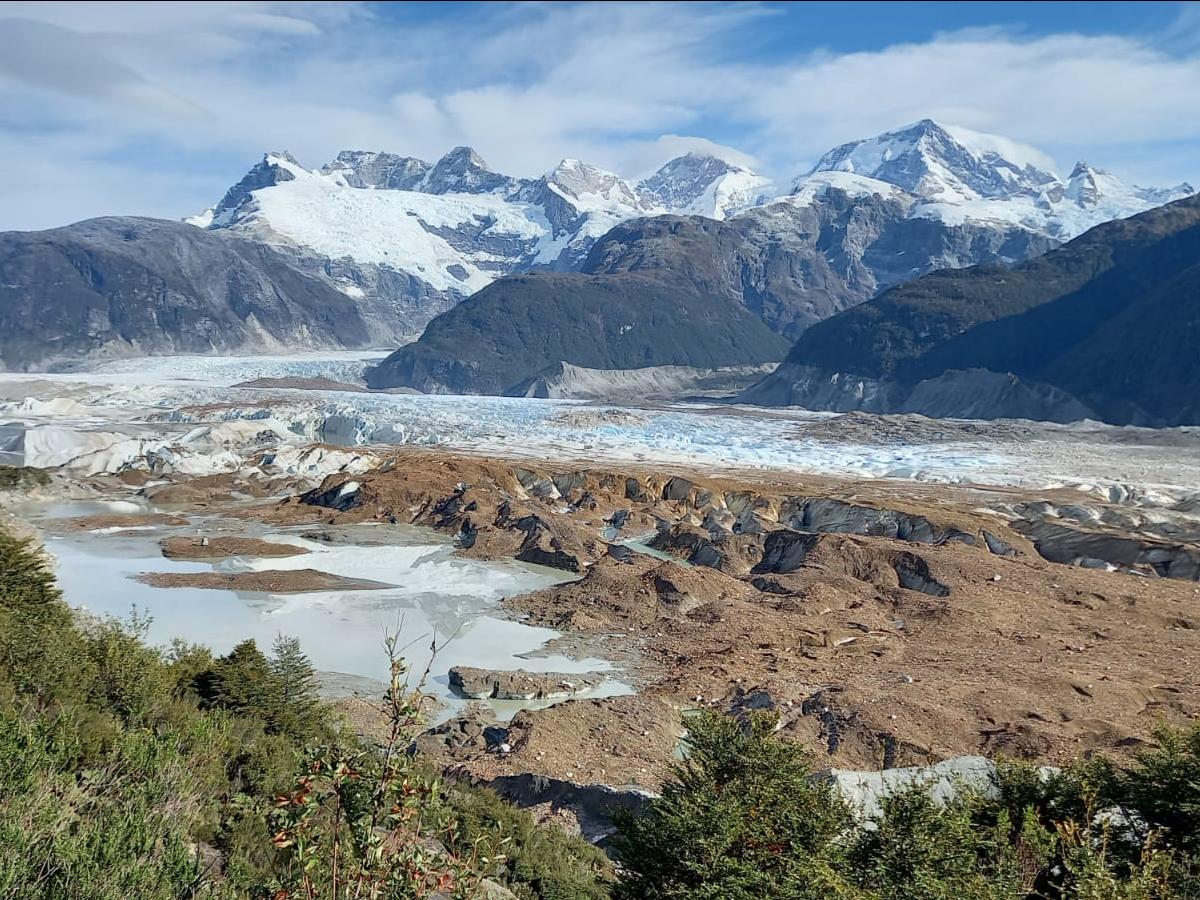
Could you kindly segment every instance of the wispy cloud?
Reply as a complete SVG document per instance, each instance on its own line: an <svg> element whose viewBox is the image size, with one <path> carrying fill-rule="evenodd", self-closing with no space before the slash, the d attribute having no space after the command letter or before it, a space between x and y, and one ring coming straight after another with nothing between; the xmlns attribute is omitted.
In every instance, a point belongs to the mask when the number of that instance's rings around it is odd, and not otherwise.
<svg viewBox="0 0 1200 900"><path fill-rule="evenodd" d="M544 171L564 156L580 157L633 176L688 149L712 149L786 179L834 144L929 116L1042 146L1067 168L1079 155L1143 181L1172 181L1200 174L1191 151L1200 136L1200 50L1194 13L1185 9L1177 23L1157 39L988 29L932 35L925 41L845 53L798 46L793 57L763 59L753 49L785 12L765 4L496 4L387 8L348 3L6 3L0 31L0 166L40 178L0 183L0 227L43 227L106 212L132 212L176 216L208 204L265 149L289 148L308 164L319 165L341 148L365 146L435 158L454 144L472 144L497 167L521 175Z"/></svg>

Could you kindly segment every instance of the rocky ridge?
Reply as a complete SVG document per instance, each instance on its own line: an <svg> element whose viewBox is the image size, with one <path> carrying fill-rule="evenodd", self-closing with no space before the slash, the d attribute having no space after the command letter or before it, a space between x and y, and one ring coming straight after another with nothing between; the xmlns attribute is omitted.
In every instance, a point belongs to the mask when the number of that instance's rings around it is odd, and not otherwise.
<svg viewBox="0 0 1200 900"><path fill-rule="evenodd" d="M840 411L912 412L941 417L1016 417L1068 422L1088 418L1119 424L1162 426L1200 423L1200 363L1192 349L1199 336L1196 302L1200 283L1200 198L1190 197L1123 220L1107 223L1044 256L1011 268L984 266L934 273L883 293L878 298L828 319L803 335L780 368L741 396L748 402Z"/></svg>

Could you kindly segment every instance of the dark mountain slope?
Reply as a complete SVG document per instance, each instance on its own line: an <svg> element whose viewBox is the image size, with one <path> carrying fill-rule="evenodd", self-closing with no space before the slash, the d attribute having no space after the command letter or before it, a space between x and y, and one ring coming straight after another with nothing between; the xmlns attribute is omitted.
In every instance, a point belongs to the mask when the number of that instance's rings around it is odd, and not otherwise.
<svg viewBox="0 0 1200 900"><path fill-rule="evenodd" d="M1200 384L1200 198L1191 197L1128 219L1106 223L1044 256L1006 270L987 266L938 272L886 292L874 300L834 316L803 334L780 369L745 394L747 401L846 410L936 412L928 406L936 393L938 414L993 415L1015 414L1001 402L990 410L978 408L981 386L999 377L1019 380L1025 397L1041 396L1040 417L1072 419L1089 414L1115 423L1172 424L1200 421L1197 398Z"/></svg>
<svg viewBox="0 0 1200 900"><path fill-rule="evenodd" d="M370 340L354 301L321 279L299 272L285 256L267 246L227 234L205 231L186 224L145 218L111 217L94 219L50 231L0 233L0 361L9 369L34 369L75 361L88 356L255 351L273 349L361 347Z"/></svg>
<svg viewBox="0 0 1200 900"><path fill-rule="evenodd" d="M853 197L833 189L817 204L782 202L721 221L697 217L661 216L632 220L616 226L593 246L581 273L543 279L511 275L492 284L432 321L418 342L402 348L373 372L372 381L378 387L408 386L427 391L504 393L561 361L590 368L638 368L651 365L720 366L770 362L779 358L786 341L768 335L768 329L790 337L840 310L868 299L880 288L943 266L963 265L982 259L1022 258L1048 249L1055 242L1015 227L948 226L932 219L908 218L905 203L877 195ZM517 326L507 313L517 316L546 315L548 319ZM592 333L579 329L585 320Z"/></svg>
<svg viewBox="0 0 1200 900"><path fill-rule="evenodd" d="M501 394L513 392L531 377L563 361L592 369L628 369L664 365L715 367L771 362L786 353L787 342L744 306L718 294L677 288L659 279L630 274L606 276L537 273L500 279L432 321L418 342L402 347L367 375L371 387L410 386L426 391Z"/></svg>

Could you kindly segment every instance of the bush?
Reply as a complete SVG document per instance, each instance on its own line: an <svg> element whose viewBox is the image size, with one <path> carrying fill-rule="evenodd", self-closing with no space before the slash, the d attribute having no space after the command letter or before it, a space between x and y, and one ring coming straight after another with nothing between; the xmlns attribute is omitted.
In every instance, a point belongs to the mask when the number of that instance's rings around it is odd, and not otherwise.
<svg viewBox="0 0 1200 900"><path fill-rule="evenodd" d="M495 861L485 873L504 884L522 900L602 900L611 896L612 865L602 852L585 841L556 828L538 826L528 812L515 808L490 790L457 785L448 790L446 800L454 815L455 826L448 838L449 849L463 856L476 849L480 857Z"/></svg>
<svg viewBox="0 0 1200 900"><path fill-rule="evenodd" d="M90 676L80 634L75 627L71 612L62 600L46 560L25 541L17 539L0 529L0 676L8 691L41 707L74 695Z"/></svg>
<svg viewBox="0 0 1200 900"><path fill-rule="evenodd" d="M800 900L854 896L839 870L837 838L851 826L850 812L828 785L814 782L805 751L774 736L774 719L761 714L751 718L748 727L729 717L706 715L689 721L686 761L674 769L674 778L644 818L620 817L614 848L625 870L614 894L620 898L724 898L731 900L772 897Z"/></svg>
<svg viewBox="0 0 1200 900"><path fill-rule="evenodd" d="M201 817L204 804L211 801L211 786L204 783L202 769L181 744L207 745L211 723L198 723L199 733L190 736L133 731L123 733L106 756L81 770L74 767L78 751L70 718L26 720L9 710L0 713L0 847L0 896L59 898L169 898L216 895L215 882L207 881L203 864L192 848L191 828Z"/></svg>
<svg viewBox="0 0 1200 900"><path fill-rule="evenodd" d="M1196 811L1200 724L1186 731L1160 729L1155 744L1122 770L1102 758L1082 762L1054 776L1018 764L999 764L995 791L962 790L954 801L938 805L921 784L883 799L882 812L869 823L853 822L840 798L812 781L803 752L778 740L770 719L753 719L749 724L710 715L695 720L688 742L690 754L644 819L622 818L616 844L624 870L614 893L621 898L855 898L859 900L1161 900L1198 897L1194 851L1200 836Z"/></svg>

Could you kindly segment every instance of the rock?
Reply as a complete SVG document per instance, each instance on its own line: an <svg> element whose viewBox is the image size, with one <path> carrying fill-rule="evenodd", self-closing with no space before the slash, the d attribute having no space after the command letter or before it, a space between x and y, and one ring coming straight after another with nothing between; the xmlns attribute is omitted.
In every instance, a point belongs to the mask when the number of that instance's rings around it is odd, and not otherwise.
<svg viewBox="0 0 1200 900"><path fill-rule="evenodd" d="M1001 539L990 531L984 530L982 533L985 543L989 551L995 555L1009 557L1017 555L1017 551L1011 547Z"/></svg>
<svg viewBox="0 0 1200 900"><path fill-rule="evenodd" d="M686 500L692 492L696 489L696 485L692 482L680 477L673 477L667 481L663 489L662 498L668 501L679 501Z"/></svg>
<svg viewBox="0 0 1200 900"><path fill-rule="evenodd" d="M996 767L992 761L980 756L964 756L950 759L928 766L888 769L880 771L857 771L833 769L824 777L831 782L860 820L868 820L881 815L883 799L892 794L920 785L929 790L935 802L941 805L953 799L965 790L979 792L990 797L997 796Z"/></svg>
<svg viewBox="0 0 1200 900"><path fill-rule="evenodd" d="M1013 529L1032 540L1035 548L1042 557L1052 562L1079 565L1089 568L1112 568L1128 572L1152 573L1164 577L1200 581L1200 547L1158 541L1075 528L1049 521L1018 520L1012 523Z"/></svg>
<svg viewBox="0 0 1200 900"><path fill-rule="evenodd" d="M454 666L449 671L450 684L457 692L474 699L539 700L567 699L595 688L604 682L604 676L594 674L538 673L521 670L499 671L460 666Z"/></svg>
<svg viewBox="0 0 1200 900"><path fill-rule="evenodd" d="M522 808L534 807L545 804L570 810L577 821L582 838L596 844L603 844L616 830L612 823L612 814L619 809L638 814L645 812L657 795L637 786L613 786L602 784L581 784L568 780L530 773L522 773L496 777L484 783L506 800Z"/></svg>
<svg viewBox="0 0 1200 900"><path fill-rule="evenodd" d="M818 535L788 530L778 530L767 534L762 558L751 570L751 574L760 575L769 573L782 574L793 572L802 566L809 553L820 539Z"/></svg>

